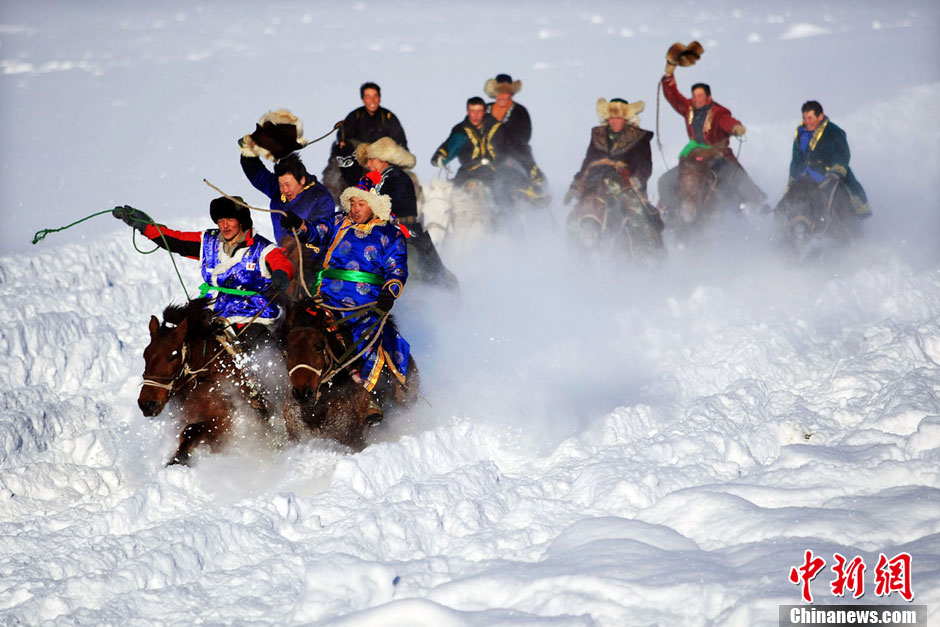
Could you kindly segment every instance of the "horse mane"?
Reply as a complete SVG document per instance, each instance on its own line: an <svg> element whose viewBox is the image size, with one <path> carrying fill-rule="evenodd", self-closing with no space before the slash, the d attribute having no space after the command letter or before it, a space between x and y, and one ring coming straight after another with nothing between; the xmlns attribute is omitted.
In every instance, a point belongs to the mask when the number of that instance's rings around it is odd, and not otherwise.
<svg viewBox="0 0 940 627"><path fill-rule="evenodd" d="M222 325L213 317L213 312L208 306L212 298L205 297L191 300L187 303L182 305L171 304L164 309L161 329L169 325L179 326L185 320L187 324L186 341L197 341L213 337L220 329Z"/></svg>

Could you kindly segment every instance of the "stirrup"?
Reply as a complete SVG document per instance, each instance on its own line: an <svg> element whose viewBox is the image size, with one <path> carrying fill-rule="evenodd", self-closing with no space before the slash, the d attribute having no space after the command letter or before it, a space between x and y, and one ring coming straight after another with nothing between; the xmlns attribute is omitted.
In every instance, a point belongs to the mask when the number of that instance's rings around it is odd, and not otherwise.
<svg viewBox="0 0 940 627"><path fill-rule="evenodd" d="M366 411L365 421L371 426L380 423L385 415L382 407L375 398L370 399L368 408Z"/></svg>

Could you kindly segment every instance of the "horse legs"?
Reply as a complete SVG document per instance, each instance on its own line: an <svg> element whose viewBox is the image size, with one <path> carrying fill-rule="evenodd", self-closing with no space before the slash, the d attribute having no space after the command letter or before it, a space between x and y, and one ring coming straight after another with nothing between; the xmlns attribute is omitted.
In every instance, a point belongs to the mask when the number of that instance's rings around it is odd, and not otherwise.
<svg viewBox="0 0 940 627"><path fill-rule="evenodd" d="M223 434L227 431L229 426L227 417L216 417L201 421L188 424L181 433L178 449L167 464L167 466L179 464L188 466L194 451L197 447L205 443L214 448Z"/></svg>

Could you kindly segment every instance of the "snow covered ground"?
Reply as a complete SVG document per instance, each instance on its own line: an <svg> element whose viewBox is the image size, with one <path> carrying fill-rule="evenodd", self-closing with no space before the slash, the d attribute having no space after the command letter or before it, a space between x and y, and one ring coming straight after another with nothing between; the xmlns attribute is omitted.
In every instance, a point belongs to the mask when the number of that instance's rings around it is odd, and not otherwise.
<svg viewBox="0 0 940 627"><path fill-rule="evenodd" d="M788 574L809 549L827 565L811 584L816 605L850 602L831 593L833 553L865 560L865 603L905 603L898 593L875 596L877 556L910 553L913 602L940 618L940 66L936 62L940 10L931 2L675 3L667 8L627 3L283 3L39 3L7 0L0 8L0 436L0 624L657 625L777 625L778 605L803 603ZM144 419L136 405L148 316L185 297L166 253L139 255L125 226L104 215L30 245L32 234L126 202L182 229L208 226L209 181L262 206L239 171L235 141L268 109L289 106L315 138L358 104L358 84L370 79L383 86L383 103L401 118L424 181L434 175L427 160L486 80L504 71L525 83L518 98L533 114L535 154L559 199L582 160L598 97L646 101L643 127L656 129L656 85L668 45L697 38L707 49L699 65L679 71L680 88L703 80L749 129L740 159L775 203L782 191L801 102L817 98L850 138L853 166L874 207L863 246L796 268L775 253L766 220L735 226L720 247L678 250L656 271L586 268L565 252L560 202L520 240L495 239L473 252L441 251L463 285L459 304L413 286L395 310L423 371L423 403L412 413L381 425L364 451L353 455L323 441L285 447L277 434L260 438L245 424L230 452L200 457L193 468L164 468L178 430L170 418ZM684 142L681 120L663 103L659 133L670 165ZM322 170L329 146L322 141L302 153L312 172ZM179 261L189 291L199 283L195 262ZM665 170L656 152L654 178Z"/></svg>

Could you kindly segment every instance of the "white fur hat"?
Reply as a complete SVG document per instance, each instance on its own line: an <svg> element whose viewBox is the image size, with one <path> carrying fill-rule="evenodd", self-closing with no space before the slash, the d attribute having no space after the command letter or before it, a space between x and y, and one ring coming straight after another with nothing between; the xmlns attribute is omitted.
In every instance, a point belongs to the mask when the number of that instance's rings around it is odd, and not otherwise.
<svg viewBox="0 0 940 627"><path fill-rule="evenodd" d="M624 119L632 124L639 124L639 119L638 115L645 109L645 103L642 101L637 101L633 103L629 103L625 100L616 98L609 102L604 98L599 98L597 102L597 114L600 121L605 122L612 117L616 117Z"/></svg>
<svg viewBox="0 0 940 627"><path fill-rule="evenodd" d="M375 192L374 190L368 191L359 187L347 187L341 195L340 202L344 212L348 213L350 209L350 203L352 198L359 198L365 200L369 205L374 215L380 219L386 221L390 220L391 214L391 200L389 196Z"/></svg>
<svg viewBox="0 0 940 627"><path fill-rule="evenodd" d="M521 80L512 80L511 76L504 74L500 74L493 78L489 79L485 82L484 91L488 97L495 98L500 93L509 93L513 95L519 92L522 88L522 84Z"/></svg>
<svg viewBox="0 0 940 627"><path fill-rule="evenodd" d="M371 143L362 143L356 148L355 157L359 164L364 166L368 158L375 158L406 169L412 169L416 164L416 157L406 149L399 145L390 137L383 137Z"/></svg>

